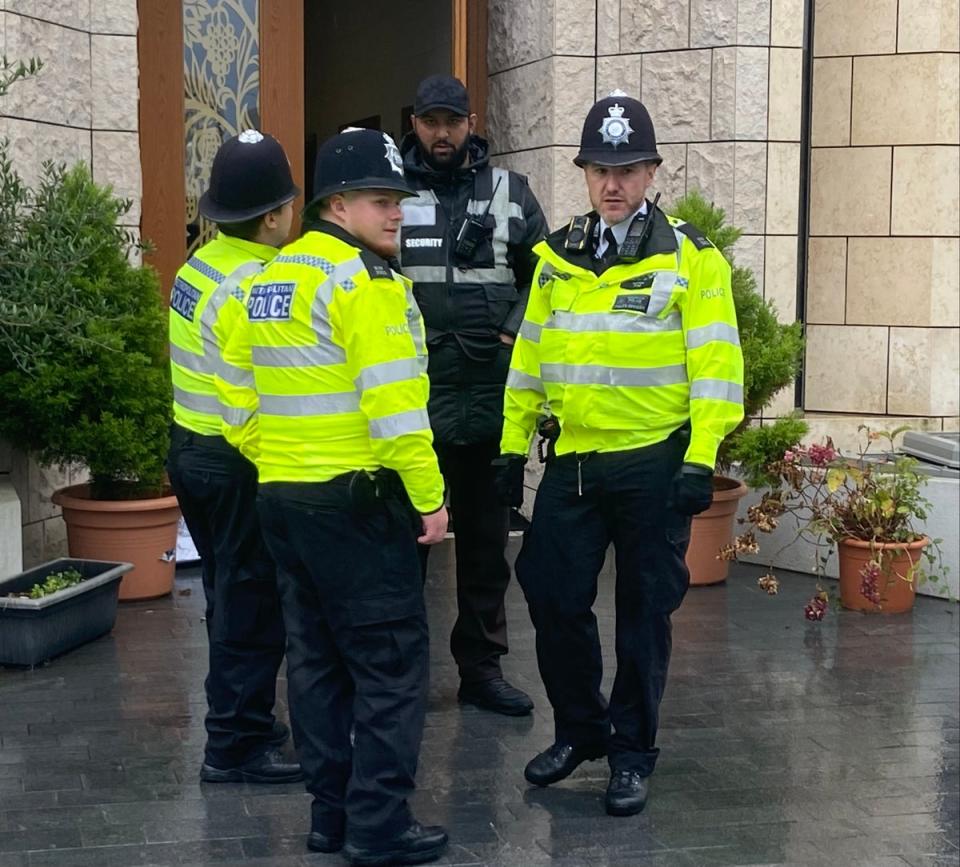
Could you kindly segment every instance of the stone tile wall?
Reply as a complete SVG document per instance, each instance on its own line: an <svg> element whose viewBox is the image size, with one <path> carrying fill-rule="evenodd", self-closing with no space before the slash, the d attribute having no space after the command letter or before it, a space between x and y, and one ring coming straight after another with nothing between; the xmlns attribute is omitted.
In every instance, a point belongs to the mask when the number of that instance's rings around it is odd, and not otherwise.
<svg viewBox="0 0 960 867"><path fill-rule="evenodd" d="M806 318L809 336L805 403L818 431L840 430L850 440L850 427L865 419L876 426L892 415L900 422L936 429L956 429L960 403L960 103L960 17L956 0L817 0L815 18L812 141L811 233Z"/></svg>
<svg viewBox="0 0 960 867"><path fill-rule="evenodd" d="M35 79L18 82L0 102L0 137L8 137L15 167L27 183L37 180L43 160L52 159L71 164L81 160L89 164L97 182L112 184L117 194L132 199L133 207L124 222L136 229L140 220L141 174L138 134L137 0L0 0L0 34L4 54L12 61L39 56L45 67ZM55 488L82 480L83 473L41 467L0 443L0 478L7 474L20 498L23 524L23 562L25 568L66 552L65 525L49 498Z"/></svg>

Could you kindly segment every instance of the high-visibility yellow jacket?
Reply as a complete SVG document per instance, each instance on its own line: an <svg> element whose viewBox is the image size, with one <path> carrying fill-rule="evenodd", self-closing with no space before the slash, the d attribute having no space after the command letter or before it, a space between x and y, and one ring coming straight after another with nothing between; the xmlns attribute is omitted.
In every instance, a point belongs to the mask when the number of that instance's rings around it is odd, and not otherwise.
<svg viewBox="0 0 960 867"><path fill-rule="evenodd" d="M593 260L590 248L575 254L565 248L567 228L554 233L533 249L539 257L526 314L514 348L506 391L501 452L527 455L539 416L548 408L561 424L561 435L555 446L557 454L620 451L658 443L689 421L692 434L684 461L714 467L719 442L743 419L743 364L730 281L731 269L718 250L693 227L656 211L641 261L603 266Z"/></svg>
<svg viewBox="0 0 960 867"><path fill-rule="evenodd" d="M228 300L241 293L240 284L254 275L278 252L276 248L219 233L216 237L198 250L177 272L170 298L169 325L170 355L174 397L173 408L174 422L188 430L205 435L221 435L221 409L214 380L215 374L229 382L251 385L250 372L225 362L223 350L235 317L222 315L229 309Z"/></svg>
<svg viewBox="0 0 960 867"><path fill-rule="evenodd" d="M322 223L319 231L311 231L285 248L248 288L246 322L231 335L227 356L241 360L248 352L255 382L255 407L259 424L255 457L261 483L326 481L348 472L391 468L399 474L415 508L424 514L437 510L443 504L443 483L435 455L426 407L429 390L423 322L414 300L410 281L393 272L384 260L362 247L357 240L332 223ZM240 411L242 400L238 392L230 403ZM233 420L243 423L239 411Z"/></svg>

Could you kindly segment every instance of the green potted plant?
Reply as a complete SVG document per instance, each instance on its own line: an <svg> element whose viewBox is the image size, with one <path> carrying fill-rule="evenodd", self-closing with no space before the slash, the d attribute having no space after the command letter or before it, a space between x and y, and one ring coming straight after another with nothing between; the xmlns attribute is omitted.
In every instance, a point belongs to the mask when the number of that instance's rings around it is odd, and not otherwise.
<svg viewBox="0 0 960 867"><path fill-rule="evenodd" d="M788 541L772 554L771 563L784 548L801 540L811 545L816 574L822 577L832 551L837 550L839 570L839 602L846 608L866 612L899 613L912 609L917 585L925 580L939 584L944 574L937 540L931 540L922 529L930 505L922 491L928 480L915 459L895 452L895 439L907 428L875 432L862 425L863 445L856 456L845 456L828 440L802 447L798 438L774 460L764 464L766 455L758 448L748 460L747 471L758 484L766 485L762 498L747 513L748 528L721 556L732 561L739 553L759 551L758 533L771 533L784 523L784 515L792 517ZM830 593L821 584L805 609L806 618L820 621L827 611ZM778 590L778 580L771 570L759 579L760 586L773 596ZM877 455L871 450L880 441L886 449Z"/></svg>
<svg viewBox="0 0 960 867"><path fill-rule="evenodd" d="M728 576L729 562L717 558L717 551L732 540L738 504L748 488L740 481L725 474L736 459L737 444L752 422L782 389L794 383L802 362L803 344L802 325L796 322L787 324L779 322L775 305L756 292L756 280L751 270L735 264L732 247L742 234L741 230L727 223L725 212L708 201L698 191L692 191L676 202L670 211L673 215L694 225L721 251L732 267L731 287L737 314L740 341L744 359L744 398L745 418L742 424L723 441L718 456L719 473L714 477L714 503L707 511L694 517L687 559L693 585L721 583ZM777 420L767 427L773 438L789 438L800 422L794 417L784 420Z"/></svg>
<svg viewBox="0 0 960 867"><path fill-rule="evenodd" d="M155 271L131 264L137 241L117 224L131 204L113 196L111 189L94 183L85 164L69 168L45 162L36 187L26 186L12 167L5 141L0 148L0 389L6 404L0 418L0 436L44 465L81 466L89 469L90 483L56 491L52 500L62 507L72 557L134 563L135 569L122 580L120 599L162 596L172 588L178 508L164 480L171 395L166 347L166 317Z"/></svg>

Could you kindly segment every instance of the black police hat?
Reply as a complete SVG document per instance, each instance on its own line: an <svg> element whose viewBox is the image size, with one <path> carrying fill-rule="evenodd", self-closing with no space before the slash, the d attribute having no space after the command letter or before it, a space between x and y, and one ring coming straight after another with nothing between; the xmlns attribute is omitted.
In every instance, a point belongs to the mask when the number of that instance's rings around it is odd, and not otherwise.
<svg viewBox="0 0 960 867"><path fill-rule="evenodd" d="M405 179L402 158L393 139L385 133L371 129L349 128L321 144L317 154L312 205L336 193L365 189L379 189L397 191L409 196L418 194Z"/></svg>
<svg viewBox="0 0 960 867"><path fill-rule="evenodd" d="M460 80L452 76L444 74L436 74L428 77L421 81L417 89L414 106L414 114L419 117L433 109L439 108L446 109L460 116L468 116L470 112L469 107L469 100L466 88Z"/></svg>
<svg viewBox="0 0 960 867"><path fill-rule="evenodd" d="M657 151L655 132L650 115L642 103L628 96L621 91L615 89L611 94L595 103L588 113L583 127L579 152L573 161L581 167L591 163L606 166L619 166L644 161L662 162L662 158Z"/></svg>
<svg viewBox="0 0 960 867"><path fill-rule="evenodd" d="M254 130L246 130L222 144L213 161L209 188L199 200L199 211L206 218L218 223L238 223L263 215L293 200L301 190L294 184L288 159L280 143L270 135Z"/></svg>

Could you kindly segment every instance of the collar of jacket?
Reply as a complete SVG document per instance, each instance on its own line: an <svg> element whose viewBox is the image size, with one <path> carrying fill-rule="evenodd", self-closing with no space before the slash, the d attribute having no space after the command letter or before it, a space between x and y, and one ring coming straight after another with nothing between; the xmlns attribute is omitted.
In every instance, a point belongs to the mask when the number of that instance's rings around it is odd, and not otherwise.
<svg viewBox="0 0 960 867"><path fill-rule="evenodd" d="M278 254L279 248L228 235L219 230L216 236L216 241L234 249L246 258L252 257L260 261L269 262Z"/></svg>
<svg viewBox="0 0 960 867"><path fill-rule="evenodd" d="M321 219L317 219L310 224L308 231L329 235L357 249L362 260L370 272L372 265L381 265L396 272L400 271L399 264L395 258L386 259L370 249L361 241L339 225L331 221Z"/></svg>
<svg viewBox="0 0 960 867"><path fill-rule="evenodd" d="M447 171L438 171L427 165L423 159L418 140L413 130L404 136L400 148L404 163L404 170L429 186L439 184L457 182L463 178L472 177L472 172L487 167L489 160L489 146L487 140L476 134L471 135L468 149L470 161Z"/></svg>

